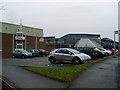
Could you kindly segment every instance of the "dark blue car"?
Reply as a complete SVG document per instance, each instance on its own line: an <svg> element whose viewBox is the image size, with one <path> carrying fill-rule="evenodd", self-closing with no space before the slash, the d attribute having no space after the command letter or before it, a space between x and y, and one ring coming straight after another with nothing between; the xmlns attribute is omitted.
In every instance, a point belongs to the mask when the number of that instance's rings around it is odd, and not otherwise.
<svg viewBox="0 0 120 90"><path fill-rule="evenodd" d="M34 57L38 57L39 55L39 51L35 49L30 49L26 51L31 52Z"/></svg>

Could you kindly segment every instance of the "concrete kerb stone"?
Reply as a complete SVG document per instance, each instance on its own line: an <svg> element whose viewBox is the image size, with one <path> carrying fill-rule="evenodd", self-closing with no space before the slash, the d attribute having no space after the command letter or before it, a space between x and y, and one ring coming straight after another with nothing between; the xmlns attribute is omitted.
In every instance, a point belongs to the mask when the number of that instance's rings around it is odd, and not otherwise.
<svg viewBox="0 0 120 90"><path fill-rule="evenodd" d="M12 90L17 90L18 87L13 83L10 81L5 77L0 75L0 79L2 80L2 89L9 88ZM6 86L7 86L7 87L6 88Z"/></svg>

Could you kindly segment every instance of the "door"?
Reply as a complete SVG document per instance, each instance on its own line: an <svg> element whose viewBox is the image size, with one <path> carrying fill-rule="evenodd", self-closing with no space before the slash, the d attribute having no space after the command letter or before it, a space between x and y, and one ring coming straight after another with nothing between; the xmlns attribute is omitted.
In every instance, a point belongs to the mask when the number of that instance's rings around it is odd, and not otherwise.
<svg viewBox="0 0 120 90"><path fill-rule="evenodd" d="M63 57L64 55L62 50L57 50L54 54L55 59L60 60L58 61L63 61L64 58Z"/></svg>
<svg viewBox="0 0 120 90"><path fill-rule="evenodd" d="M64 53L63 59L66 61L71 61L73 58L73 53L68 50L63 50L63 55Z"/></svg>
<svg viewBox="0 0 120 90"><path fill-rule="evenodd" d="M19 50L18 49L15 53L16 58L17 57L21 57L22 56L22 52Z"/></svg>

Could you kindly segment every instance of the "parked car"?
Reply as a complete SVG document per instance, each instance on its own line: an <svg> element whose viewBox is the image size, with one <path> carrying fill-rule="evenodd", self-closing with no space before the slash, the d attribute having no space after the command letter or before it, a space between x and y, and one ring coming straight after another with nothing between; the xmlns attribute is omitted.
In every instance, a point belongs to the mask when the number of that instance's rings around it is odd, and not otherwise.
<svg viewBox="0 0 120 90"><path fill-rule="evenodd" d="M39 55L41 56L45 56L49 55L49 51L43 49L39 49Z"/></svg>
<svg viewBox="0 0 120 90"><path fill-rule="evenodd" d="M101 49L97 48L94 49L100 52L101 52L103 57L108 56L108 53L105 51Z"/></svg>
<svg viewBox="0 0 120 90"><path fill-rule="evenodd" d="M26 51L31 52L34 57L38 57L39 55L39 50L34 49L30 49Z"/></svg>
<svg viewBox="0 0 120 90"><path fill-rule="evenodd" d="M99 47L98 49L103 52L104 52L106 56L108 56L112 55L112 52L109 50L107 50L103 48Z"/></svg>
<svg viewBox="0 0 120 90"><path fill-rule="evenodd" d="M117 51L113 48L111 49L110 50L113 56L116 52Z"/></svg>
<svg viewBox="0 0 120 90"><path fill-rule="evenodd" d="M21 49L22 50L17 50L13 51L13 52L12 56L15 57L22 57L23 58L28 57L32 57L32 53L28 52L28 51Z"/></svg>
<svg viewBox="0 0 120 90"><path fill-rule="evenodd" d="M87 54L90 56L92 56L90 57L94 60L98 58L101 58L105 56L100 50L98 50L94 47L76 47L74 48L80 52Z"/></svg>
<svg viewBox="0 0 120 90"><path fill-rule="evenodd" d="M48 59L52 65L53 64L57 62L56 61L62 62L67 61L73 62L76 66L77 65L85 61L90 60L91 60L91 57L89 55L82 53L81 53L78 51L74 49L68 48L58 48L60 49L56 49L49 53L51 54L48 56Z"/></svg>

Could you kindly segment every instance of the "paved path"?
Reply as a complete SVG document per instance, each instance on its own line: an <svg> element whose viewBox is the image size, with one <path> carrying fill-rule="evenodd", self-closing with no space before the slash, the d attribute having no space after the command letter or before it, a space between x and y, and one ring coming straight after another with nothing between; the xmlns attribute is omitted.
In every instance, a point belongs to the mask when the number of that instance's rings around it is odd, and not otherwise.
<svg viewBox="0 0 120 90"><path fill-rule="evenodd" d="M118 59L114 58L112 59L106 60L93 66L85 72L79 77L71 84L70 88L117 88L117 71L118 63Z"/></svg>
<svg viewBox="0 0 120 90"><path fill-rule="evenodd" d="M3 64L3 76L5 77L12 82L19 88L64 88L68 87L64 84L60 82L47 78L33 73L22 69L14 66L4 66Z"/></svg>
<svg viewBox="0 0 120 90"><path fill-rule="evenodd" d="M47 78L46 78L42 76L37 75L33 73L22 69L15 66L15 65L3 63L3 76L10 80L12 82L16 84L18 86L16 87L25 88L61 88L65 89L66 88L68 89L71 88L117 88L117 74L116 70L117 72L118 63L118 59L114 58L112 59L106 60L93 66L86 71L73 82L69 87L69 88L67 88L68 87L68 86L60 82Z"/></svg>

